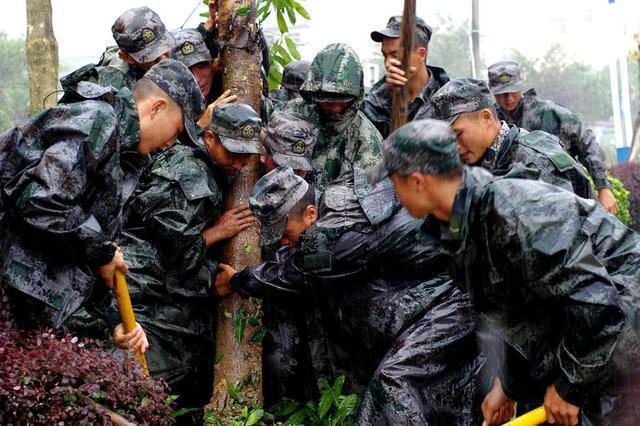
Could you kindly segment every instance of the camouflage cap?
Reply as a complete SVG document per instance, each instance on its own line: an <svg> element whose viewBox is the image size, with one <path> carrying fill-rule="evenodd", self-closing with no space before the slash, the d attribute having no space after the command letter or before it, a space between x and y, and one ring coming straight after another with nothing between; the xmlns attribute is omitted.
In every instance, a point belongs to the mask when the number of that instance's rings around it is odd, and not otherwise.
<svg viewBox="0 0 640 426"><path fill-rule="evenodd" d="M189 68L198 63L212 61L212 57L209 50L206 45L202 36L196 29L181 29L174 32L173 34L176 41L176 46L173 52L173 57Z"/></svg>
<svg viewBox="0 0 640 426"><path fill-rule="evenodd" d="M265 150L260 141L260 132L263 126L262 121L258 115L249 105L238 103L231 104L223 104L214 108L212 117L209 129L217 134L225 148L232 153L243 154L264 154Z"/></svg>
<svg viewBox="0 0 640 426"><path fill-rule="evenodd" d="M317 54L312 62L306 79L300 88L300 94L307 102L343 102L361 98L364 94L364 75L359 58L352 48L344 44L337 43L328 45Z"/></svg>
<svg viewBox="0 0 640 426"><path fill-rule="evenodd" d="M194 77L187 67L178 61L171 59L167 59L160 62L147 71L143 78L147 78L153 82L169 95L181 108L183 113L185 130L192 142L195 143L198 139L197 132L194 123L197 122L204 112L206 107L205 100Z"/></svg>
<svg viewBox="0 0 640 426"><path fill-rule="evenodd" d="M249 203L250 208L254 214L260 221L262 225L261 234L261 245L269 245L279 241L286 231L289 214L291 210L304 196L308 190L309 186L305 180L294 174L293 169L287 166L281 166L268 173L257 181L250 196Z"/></svg>
<svg viewBox="0 0 640 426"><path fill-rule="evenodd" d="M382 42L384 38L399 38L401 35L401 30L402 16L392 16L389 20L385 29L377 31L373 31L371 34L371 39L375 42ZM427 25L425 21L418 17L416 17L416 32L415 37L420 37L425 38L426 44L430 41L433 31L431 27Z"/></svg>
<svg viewBox="0 0 640 426"><path fill-rule="evenodd" d="M463 113L474 112L486 108L494 107L495 101L485 82L480 80L470 78L453 79L447 83L442 87L432 96L431 100L435 107L436 111L436 117L442 120L446 120L452 123Z"/></svg>
<svg viewBox="0 0 640 426"><path fill-rule="evenodd" d="M508 61L497 62L488 68L488 73L489 85L494 95L518 92L522 91L522 84L523 80L520 67L518 63L509 59Z"/></svg>
<svg viewBox="0 0 640 426"><path fill-rule="evenodd" d="M125 12L117 19L112 27L112 34L119 48L128 54L138 63L148 63L153 61L165 53L171 53L175 45L175 40L172 35L168 32L160 18L154 11L144 5L143 7L132 8Z"/></svg>
<svg viewBox="0 0 640 426"><path fill-rule="evenodd" d="M318 129L314 124L302 118L276 110L271 116L267 130L267 136L265 144L271 153L276 164L280 166L289 166L295 170L311 171L313 169L311 160L317 139Z"/></svg>
<svg viewBox="0 0 640 426"><path fill-rule="evenodd" d="M403 176L416 172L429 175L443 175L462 165L457 149L456 136L448 123L438 120L426 119L411 122L394 131L382 144L382 162L372 170L369 175L371 183L374 184L389 176L397 173Z"/></svg>
<svg viewBox="0 0 640 426"><path fill-rule="evenodd" d="M282 83L282 87L286 89L297 93L300 89L300 87L307 77L311 65L309 61L300 60L292 62L286 65L283 71Z"/></svg>

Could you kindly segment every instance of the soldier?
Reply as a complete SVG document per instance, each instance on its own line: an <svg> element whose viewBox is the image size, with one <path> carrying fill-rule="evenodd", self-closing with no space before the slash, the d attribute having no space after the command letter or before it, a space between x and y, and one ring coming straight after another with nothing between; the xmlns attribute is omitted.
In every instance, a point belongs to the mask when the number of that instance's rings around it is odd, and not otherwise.
<svg viewBox="0 0 640 426"><path fill-rule="evenodd" d="M564 188L584 198L594 198L590 182L580 165L564 151L557 137L541 131L528 132L498 119L494 104L494 99L486 84L482 81L466 78L452 80L443 86L432 98L439 119L448 120L457 136L457 148L463 162L470 165L480 165L496 175L504 175L517 164L536 170L533 177Z"/></svg>
<svg viewBox="0 0 640 426"><path fill-rule="evenodd" d="M89 81L104 86L110 86L118 90L123 87L131 88L153 65L166 58L170 58L175 45L175 39L166 29L160 17L152 10L144 6L131 9L125 12L117 19L112 27L112 33L117 46L109 47L103 54L97 65L91 64L86 65L62 78L61 85L64 90L75 90L79 81Z"/></svg>
<svg viewBox="0 0 640 426"><path fill-rule="evenodd" d="M491 65L488 72L489 86L499 106L498 111L500 117L509 123L530 131L542 130L558 137L566 151L584 165L593 180L598 193L598 198L605 208L614 215L619 207L610 188L610 184L606 175L606 166L592 130L587 128L575 113L551 101L538 98L534 88L522 94L522 79L520 67L515 61L503 61Z"/></svg>
<svg viewBox="0 0 640 426"><path fill-rule="evenodd" d="M195 147L178 144L158 155L144 174L126 210L125 223L121 245L124 256L129 260L129 287L136 317L149 337L150 349L146 354L151 376L166 379L173 393L181 395L179 405L186 407L202 407L211 393L216 311L214 284L222 251L221 243L258 222L245 205L225 211L223 201L229 179L248 163L250 156L264 152L257 136L261 127L261 120L252 108L243 104L231 104L214 107L212 121Z"/></svg>
<svg viewBox="0 0 640 426"><path fill-rule="evenodd" d="M282 77L282 83L280 89L269 92L269 97L274 103L278 104L285 103L290 100L300 97L299 91L302 84L306 78L310 68L310 62L301 60L291 62L284 67Z"/></svg>
<svg viewBox="0 0 640 426"><path fill-rule="evenodd" d="M482 404L486 424L500 424L499 408L514 402L527 406L544 404L548 423L568 424L629 425L637 423L637 405L640 394L638 376L640 277L640 237L607 212L599 203L576 196L549 184L508 175L497 178L481 168L463 167L456 149L456 138L450 127L442 121L425 120L407 124L390 136L383 146L383 159L377 179L389 175L401 202L414 218L430 215L436 219L433 228L453 256L454 281L468 292L476 309L488 325L506 343L506 356L494 388Z"/></svg>
<svg viewBox="0 0 640 426"><path fill-rule="evenodd" d="M321 194L327 185L339 178L347 184L360 201L367 191L366 171L378 164L382 139L379 133L362 112L358 108L364 94L363 71L356 53L345 44L331 44L319 52L313 60L310 71L300 90L301 98L288 102L283 111L307 119L318 126L318 136L313 155L313 172L305 177ZM372 220L372 212L365 208L366 216Z"/></svg>
<svg viewBox="0 0 640 426"><path fill-rule="evenodd" d="M213 63L211 55L200 33L194 29L181 29L174 32L173 35L176 41L176 45L173 54L174 59L178 60L188 67L193 74L208 105L215 99L211 99L213 83Z"/></svg>
<svg viewBox="0 0 640 426"><path fill-rule="evenodd" d="M327 189L319 209L315 208L314 189L288 167L278 167L257 182L250 198L250 206L263 225L261 237L263 245L279 241L284 247L278 251L276 259L237 273L226 265L221 266L233 289L245 297L313 299L320 311L321 321L320 329L309 328L309 335L316 334L314 349L324 345L330 366L326 371L317 351L311 353L317 374L348 374L347 388L363 393L368 382L357 424L421 424L442 423L461 425L474 425L474 401L482 359L476 349L474 330L476 317L465 294L454 288L447 273L444 254L434 239L421 237L421 221L411 219L405 211L398 211L376 227L370 226L365 218L355 226L347 226L354 215L362 215L357 200L349 204L326 199L340 192ZM230 292L222 278L216 284L222 294Z"/></svg>
<svg viewBox="0 0 640 426"><path fill-rule="evenodd" d="M267 127L263 143L266 150L265 155L261 158L265 166L266 171L269 172L279 166L289 166L294 170L295 174L304 178L313 168L311 161L318 134L318 128L307 120L279 111L274 111Z"/></svg>
<svg viewBox="0 0 640 426"><path fill-rule="evenodd" d="M24 328L49 327L69 329L66 320L83 306L89 307L106 295L106 287L95 284L98 279L108 286L113 286L116 271L127 273L127 266L121 250L116 246L122 224L122 210L134 190L149 153L173 145L177 136L184 132L184 139L196 140L194 123L204 110L204 100L193 77L186 67L175 60L166 60L151 68L144 77L135 84L132 92L125 88L115 94L111 90L84 81L57 106L46 110L31 118L25 126L13 129L0 136L0 165L4 215L3 220L1 278L9 287L19 325ZM112 317L104 319L112 326L119 321Z"/></svg>
<svg viewBox="0 0 640 426"><path fill-rule="evenodd" d="M449 80L444 69L427 65L428 47L432 34L432 29L420 18L416 18L413 48L410 63L410 72L407 77L401 67L400 57L402 50L400 34L402 16L395 16L390 18L385 29L371 33L371 39L375 42L380 43L386 71L386 76L374 85L362 104L362 110L380 132L384 139L389 135L391 126L392 92L393 88L408 85L408 97L409 103L407 121L434 117L434 108L430 99L433 94Z"/></svg>

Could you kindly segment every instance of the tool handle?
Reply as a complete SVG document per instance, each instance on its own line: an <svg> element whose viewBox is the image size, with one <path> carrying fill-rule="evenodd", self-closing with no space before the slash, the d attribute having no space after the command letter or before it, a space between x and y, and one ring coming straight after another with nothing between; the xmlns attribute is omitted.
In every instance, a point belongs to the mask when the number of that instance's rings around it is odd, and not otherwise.
<svg viewBox="0 0 640 426"><path fill-rule="evenodd" d="M133 309L125 277L121 272L116 271L116 283L115 294L120 314L121 320L123 324L125 334L129 333L135 329L136 325L135 315ZM140 351L136 351L135 356L141 363L147 376L149 376L149 372L145 356Z"/></svg>
<svg viewBox="0 0 640 426"><path fill-rule="evenodd" d="M546 413L545 408L541 406L510 421L504 424L503 426L536 426L541 424L546 421Z"/></svg>

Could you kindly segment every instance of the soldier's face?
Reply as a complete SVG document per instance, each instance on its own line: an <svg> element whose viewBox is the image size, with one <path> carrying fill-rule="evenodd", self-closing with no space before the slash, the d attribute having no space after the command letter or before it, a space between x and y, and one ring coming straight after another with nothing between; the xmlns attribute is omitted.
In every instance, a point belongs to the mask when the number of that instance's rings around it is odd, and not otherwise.
<svg viewBox="0 0 640 426"><path fill-rule="evenodd" d="M280 245L285 246L295 247L299 245L300 239L303 233L315 223L317 219L317 211L314 205L309 205L302 213L299 217L289 217L285 233L280 241Z"/></svg>
<svg viewBox="0 0 640 426"><path fill-rule="evenodd" d="M210 92L212 83L213 73L212 65L210 61L207 61L196 64L189 68L194 76L202 93L205 98L207 98Z"/></svg>
<svg viewBox="0 0 640 426"><path fill-rule="evenodd" d="M316 106L321 117L331 117L341 113L350 107L353 102L316 102Z"/></svg>
<svg viewBox="0 0 640 426"><path fill-rule="evenodd" d="M400 38L383 38L381 45L381 52L384 58L385 69L389 70L390 66L392 65L390 61L391 59L399 61L402 53L402 46ZM418 70L424 68L424 64L426 63L427 49L423 47L413 49L410 60L410 65L414 67ZM411 78L418 73L409 74L409 78Z"/></svg>
<svg viewBox="0 0 640 426"><path fill-rule="evenodd" d="M478 163L483 157L487 149L493 142L495 135L491 134L491 125L492 120L486 120L479 112L473 113L469 113L463 114L454 121L451 126L457 137L457 148L462 161L467 164L472 165Z"/></svg>
<svg viewBox="0 0 640 426"><path fill-rule="evenodd" d="M184 124L182 111L180 107L172 101L162 98L156 97L152 97L137 103L137 106L140 119L140 141L137 148L137 152L142 155L172 146L175 142L178 135L184 131Z"/></svg>
<svg viewBox="0 0 640 426"><path fill-rule="evenodd" d="M495 94L495 98L497 102L503 110L510 114L515 111L519 104L522 98L522 92L513 92L511 93L507 93L496 95Z"/></svg>
<svg viewBox="0 0 640 426"><path fill-rule="evenodd" d="M209 154L217 165L228 175L232 176L239 172L243 167L247 165L251 157L251 154L241 154L233 153L226 149L218 137L218 136L208 130L205 133L205 144Z"/></svg>

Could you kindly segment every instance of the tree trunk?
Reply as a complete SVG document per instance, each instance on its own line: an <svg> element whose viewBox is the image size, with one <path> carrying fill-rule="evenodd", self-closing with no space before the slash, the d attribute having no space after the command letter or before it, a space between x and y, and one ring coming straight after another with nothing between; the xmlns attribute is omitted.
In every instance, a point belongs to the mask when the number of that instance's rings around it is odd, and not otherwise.
<svg viewBox="0 0 640 426"><path fill-rule="evenodd" d="M27 27L26 50L29 80L30 116L57 103L57 95L48 96L57 90L58 78L58 47L53 30L51 0L26 0L27 12Z"/></svg>
<svg viewBox="0 0 640 426"><path fill-rule="evenodd" d="M402 69L408 77L411 63L411 56L414 46L414 40L416 21L416 0L404 0L404 7L401 25L401 53ZM407 122L409 101L408 96L408 83L403 86L394 88L392 95L392 106L391 129L392 132L402 126Z"/></svg>
<svg viewBox="0 0 640 426"><path fill-rule="evenodd" d="M239 414L239 405L253 405L262 401L262 346L260 342L249 343L250 339L261 326L244 318L260 318L261 308L256 300L245 301L236 294L221 299L218 309L216 356L220 361L215 365L213 398L206 408L226 424L229 418ZM224 90L230 89L239 97L237 102L249 104L260 115L262 90L262 83L260 75L261 57L258 40L258 29L255 21L256 11L255 0L219 0L219 37L222 41L221 56ZM259 263L261 258L258 229L254 227L247 230L230 240L225 249L224 261L237 270ZM248 203L250 193L259 176L259 158L256 154L235 179L225 202L227 209ZM237 391L241 404L233 404L235 392L229 392L230 387ZM248 8L250 12L239 15L236 10ZM245 325L244 332L240 340L241 330Z"/></svg>

